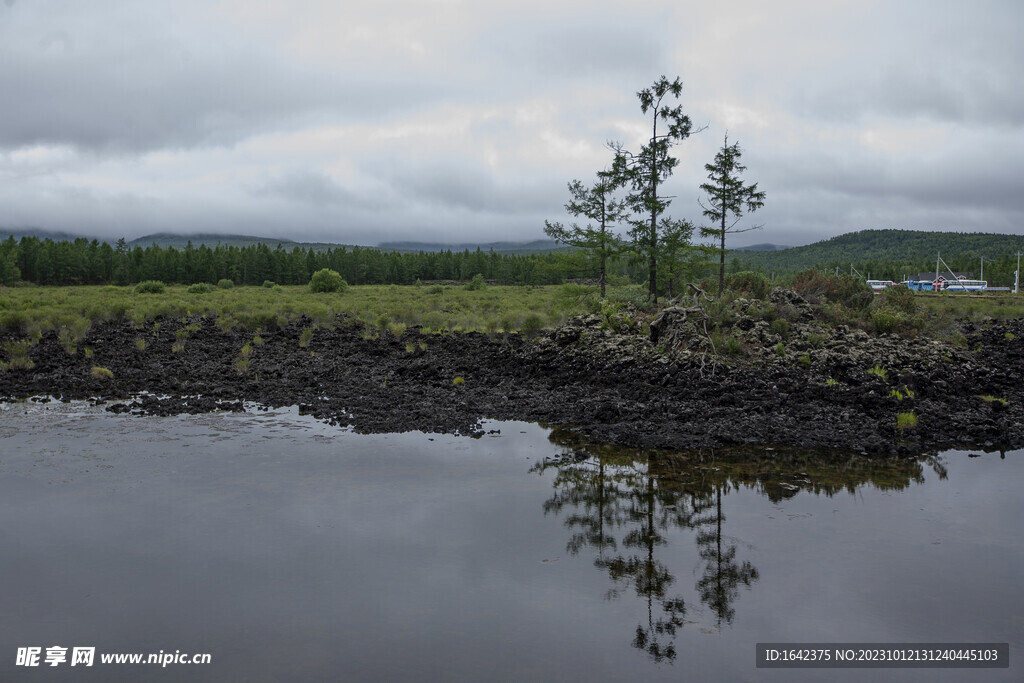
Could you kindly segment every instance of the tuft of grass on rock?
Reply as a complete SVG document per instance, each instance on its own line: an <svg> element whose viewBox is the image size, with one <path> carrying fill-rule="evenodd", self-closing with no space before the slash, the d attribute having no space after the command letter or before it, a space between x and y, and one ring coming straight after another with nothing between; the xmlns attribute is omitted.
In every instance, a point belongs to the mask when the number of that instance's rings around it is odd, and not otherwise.
<svg viewBox="0 0 1024 683"><path fill-rule="evenodd" d="M5 367L8 369L18 369L25 370L32 369L36 363L28 356L28 351L32 344L32 339L23 339L25 340L8 341L3 344L4 351L9 355L9 359Z"/></svg>
<svg viewBox="0 0 1024 683"><path fill-rule="evenodd" d="M912 429L916 427L918 422L916 415L912 412L902 412L897 414L897 428L902 431L903 430Z"/></svg>
<svg viewBox="0 0 1024 683"><path fill-rule="evenodd" d="M91 373L94 378L99 379L112 379L114 375L110 369L104 367L98 366L93 366L91 369Z"/></svg>
<svg viewBox="0 0 1024 683"><path fill-rule="evenodd" d="M885 369L877 365L867 370L868 373L876 376L880 378L883 382L887 382L887 373Z"/></svg>
<svg viewBox="0 0 1024 683"><path fill-rule="evenodd" d="M460 376L456 376L453 380L453 385L456 386L462 386L466 383L465 382L464 378Z"/></svg>

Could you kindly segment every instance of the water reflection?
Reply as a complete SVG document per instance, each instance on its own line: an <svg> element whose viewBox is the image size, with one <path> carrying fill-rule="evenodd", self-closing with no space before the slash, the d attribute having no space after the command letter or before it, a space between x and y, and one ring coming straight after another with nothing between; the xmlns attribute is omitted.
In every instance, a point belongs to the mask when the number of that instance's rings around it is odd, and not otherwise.
<svg viewBox="0 0 1024 683"><path fill-rule="evenodd" d="M849 453L757 449L703 450L668 455L586 444L570 432L555 428L548 439L562 448L558 455L536 463L530 471L540 474L555 472L552 481L554 492L543 504L544 513L560 516L571 533L565 548L572 556L592 552L594 567L606 572L613 585L606 595L610 600L630 592L646 603L647 622L636 625L631 644L658 662L676 660L675 637L687 622L687 597L677 578L679 569L668 566L659 554L681 530L690 532L702 566L692 591L698 601L714 615L715 629L733 624L741 586L751 590L761 576L756 566L740 554L740 544L725 533L727 517L723 510L723 498L743 487L755 490L776 504L803 491L830 497L845 491L853 495L859 487L871 486L881 490L901 490L924 481L923 470L926 464L943 480L947 475L942 459L934 455L918 459L872 459Z"/></svg>

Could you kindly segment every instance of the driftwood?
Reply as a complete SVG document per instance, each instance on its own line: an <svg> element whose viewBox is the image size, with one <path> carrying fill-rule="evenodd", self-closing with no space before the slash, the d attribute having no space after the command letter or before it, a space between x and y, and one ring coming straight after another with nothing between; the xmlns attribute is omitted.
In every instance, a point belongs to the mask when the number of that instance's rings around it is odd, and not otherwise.
<svg viewBox="0 0 1024 683"><path fill-rule="evenodd" d="M708 316L700 302L701 297L708 301L713 301L702 288L692 283L687 283L692 290L693 306L683 306L678 303L685 296L681 294L660 312L650 325L650 338L653 344L657 344L662 340L668 341L674 345L682 341L676 339L674 332L690 320L690 315L695 316L693 323L695 327L699 324L700 330L710 346L712 351L711 372L713 376L716 368L714 357L718 354L713 341L707 329ZM706 360L702 354L700 372L702 377L706 364Z"/></svg>

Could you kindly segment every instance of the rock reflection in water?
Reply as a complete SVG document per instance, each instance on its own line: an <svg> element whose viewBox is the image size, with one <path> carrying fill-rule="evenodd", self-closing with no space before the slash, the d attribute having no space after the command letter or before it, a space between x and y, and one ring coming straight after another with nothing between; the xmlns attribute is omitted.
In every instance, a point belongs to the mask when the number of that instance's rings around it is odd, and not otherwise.
<svg viewBox="0 0 1024 683"><path fill-rule="evenodd" d="M553 495L544 503L544 514L560 515L571 532L566 548L571 555L594 552L594 566L606 572L614 585L607 595L612 600L629 591L647 603L647 622L636 625L631 644L659 662L676 658L675 637L687 621L687 597L676 579L678 571L659 559L658 549L669 544L668 532L674 529L691 530L704 569L693 587L696 597L714 616L716 628L732 625L741 586L751 589L759 579L759 570L741 555L736 542L724 533L723 497L743 487L757 491L776 504L803 491L826 497L868 486L883 490L901 490L924 481L923 462L929 465L942 480L947 475L940 457L873 459L850 453L752 448L727 450L711 449L672 454L647 452L588 444L566 430L555 428L549 438L563 449L558 456L537 462L530 470L541 475L555 468Z"/></svg>

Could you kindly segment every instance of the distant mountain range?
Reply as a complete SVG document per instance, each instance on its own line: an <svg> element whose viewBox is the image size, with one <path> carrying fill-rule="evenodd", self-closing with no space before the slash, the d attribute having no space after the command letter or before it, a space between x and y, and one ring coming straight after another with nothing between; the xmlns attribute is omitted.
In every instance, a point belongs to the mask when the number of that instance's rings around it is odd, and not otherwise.
<svg viewBox="0 0 1024 683"><path fill-rule="evenodd" d="M321 250L355 246L347 244L324 242L302 242L289 239L218 233L179 234L171 233L156 233L127 241L129 248L140 247L145 248L153 245L183 249L190 241L194 248L204 244L212 248L219 244L243 247L262 243L275 250L279 245L288 250L295 248ZM397 241L383 243L374 248L389 251L474 251L478 248L485 251L525 253L549 251L562 248L557 242L550 240L535 240L524 242L456 243ZM52 232L34 228L0 229L0 240L13 236L17 239L27 236L58 241L71 241L81 238L92 239L91 237L61 232Z"/></svg>
<svg viewBox="0 0 1024 683"><path fill-rule="evenodd" d="M83 236L68 233L48 231L36 228L0 228L0 240L5 240L12 236L16 239L20 239L23 237L35 237L43 240L48 238L54 241L72 241Z"/></svg>
<svg viewBox="0 0 1024 683"><path fill-rule="evenodd" d="M864 230L845 234L811 244L774 251L762 250L730 250L730 257L739 258L747 266L775 272L793 272L818 267L849 269L851 264L883 263L926 266L935 264L936 256L940 254L947 260L955 258L971 262L974 258L992 260L1013 255L1024 250L1024 235L901 230L888 229L884 230Z"/></svg>
<svg viewBox="0 0 1024 683"><path fill-rule="evenodd" d="M816 267L840 267L848 270L850 264L881 263L916 265L934 264L938 252L946 258L977 258L996 259L1024 251L1024 236L992 233L968 233L887 229L856 231L807 245L794 247L765 243L730 249L730 258L739 258L745 266L776 272L794 272ZM306 242L246 235L211 233L185 235L159 232L129 241L129 247L156 245L183 248L189 241L195 247L205 244L212 247L221 244L241 247L262 243L275 250L279 244L288 251L295 247L318 250L353 246L334 243ZM535 240L526 242L454 243L403 241L385 242L376 247L383 250L406 251L490 251L506 253L534 253L566 248L551 240ZM12 235L17 239L27 236L58 241L79 239L83 236L60 232L51 232L33 228L0 229L0 241Z"/></svg>
<svg viewBox="0 0 1024 683"><path fill-rule="evenodd" d="M764 252L779 251L789 249L790 247L782 245L778 245L769 243L763 243L761 244L751 245L743 247L737 247L729 251L755 251Z"/></svg>

